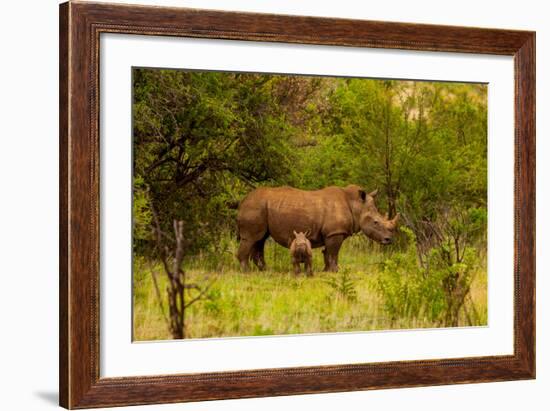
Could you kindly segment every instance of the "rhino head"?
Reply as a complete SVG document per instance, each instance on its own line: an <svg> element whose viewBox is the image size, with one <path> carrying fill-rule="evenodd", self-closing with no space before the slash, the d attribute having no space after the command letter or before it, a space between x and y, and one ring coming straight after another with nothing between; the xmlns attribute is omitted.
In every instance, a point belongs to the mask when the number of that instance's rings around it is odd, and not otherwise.
<svg viewBox="0 0 550 411"><path fill-rule="evenodd" d="M375 200L378 190L368 193L361 190L360 195L363 201L363 206L360 212L359 221L359 225L362 232L368 237L384 245L391 244L397 227L397 223L400 216L398 212L393 219L388 219L387 217L380 214L375 204Z"/></svg>
<svg viewBox="0 0 550 411"><path fill-rule="evenodd" d="M311 230L307 230L304 234L304 232L299 232L293 231L294 236L295 238L291 241L294 241L297 247L307 247L307 245L309 241L307 237L309 236Z"/></svg>

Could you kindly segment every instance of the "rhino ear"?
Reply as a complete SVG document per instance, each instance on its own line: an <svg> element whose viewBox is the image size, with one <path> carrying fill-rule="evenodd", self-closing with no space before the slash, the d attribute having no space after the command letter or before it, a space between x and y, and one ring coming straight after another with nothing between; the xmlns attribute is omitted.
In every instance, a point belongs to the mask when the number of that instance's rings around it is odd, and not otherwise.
<svg viewBox="0 0 550 411"><path fill-rule="evenodd" d="M363 190L359 190L359 194L362 201L365 201L367 195L365 191Z"/></svg>
<svg viewBox="0 0 550 411"><path fill-rule="evenodd" d="M374 198L376 197L378 193L378 189L377 189L373 191L368 194L369 196Z"/></svg>
<svg viewBox="0 0 550 411"><path fill-rule="evenodd" d="M293 229L293 233L296 238L298 235L296 231L294 230Z"/></svg>

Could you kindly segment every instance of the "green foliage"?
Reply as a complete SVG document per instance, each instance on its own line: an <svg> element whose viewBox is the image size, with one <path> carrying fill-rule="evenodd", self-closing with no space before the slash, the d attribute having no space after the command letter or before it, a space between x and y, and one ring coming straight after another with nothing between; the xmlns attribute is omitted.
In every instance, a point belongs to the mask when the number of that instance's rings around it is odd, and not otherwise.
<svg viewBox="0 0 550 411"><path fill-rule="evenodd" d="M216 315L220 313L222 309L222 303L221 305L222 297L222 291L218 288L213 287L208 290L206 297L203 303L204 309L207 312Z"/></svg>
<svg viewBox="0 0 550 411"><path fill-rule="evenodd" d="M461 308L468 314L465 303L473 281L473 274L479 262L479 258L475 249L460 242L459 237L455 233L464 233L473 230L469 225L455 218L450 221L448 231L444 232L440 242L431 248L424 251L424 261L419 261L414 234L410 229L405 227L401 230L408 237L410 245L405 252L396 254L384 262L382 271L378 277L377 288L383 298L385 309L393 321L401 319L422 318L435 323L447 326L457 326Z"/></svg>
<svg viewBox="0 0 550 411"><path fill-rule="evenodd" d="M440 316L445 304L443 291L438 275L429 274L418 264L414 239L414 235L410 229L404 227L402 231L406 234L411 244L405 252L397 254L384 262L382 270L378 278L377 288L383 298L385 310L393 321L403 318L426 318L430 321L436 321Z"/></svg>
<svg viewBox="0 0 550 411"><path fill-rule="evenodd" d="M164 228L174 219L183 220L185 224L188 251L196 251L216 240L220 232L233 224L235 212L227 207L227 202L240 198L254 184L277 184L287 181L295 157L290 143L294 128L286 119L287 113L274 96L273 87L282 79L251 74L186 72L174 70L134 69L134 176L148 191L151 202Z"/></svg>
<svg viewBox="0 0 550 411"><path fill-rule="evenodd" d="M331 95L331 111L327 121L327 131L335 147L342 147L340 158L352 159L350 178L362 185L382 188L387 210L391 217L398 210L405 213L408 221L432 220L442 210L456 204L471 206L486 206L486 86L440 83L402 82L349 79Z"/></svg>
<svg viewBox="0 0 550 411"><path fill-rule="evenodd" d="M314 249L314 277L298 276L293 275L288 251L271 241L266 243L266 260L269 270L242 273L233 259L221 269L209 269L218 265L217 255L202 253L186 260L183 266L190 282L202 282L207 274L214 283L208 291L207 298L191 306L186 318L187 326L186 330L188 338L199 338L262 335L424 328L440 327L441 323L438 319L432 322L431 315L408 316L399 314L392 319L386 308L387 300L378 288L379 281L391 272L384 273L384 261L393 260L400 266L399 256L414 268L415 264L413 244L410 259L397 252L391 253L357 235L345 241L340 254L340 265L344 273L327 273L319 271L323 268L323 257L320 249ZM171 338L160 310L150 271L152 267L161 274L162 266L159 262L153 267L142 258L134 259L134 337L139 341ZM477 270L472 272L471 301L468 299L468 317L462 314L457 325L487 325L487 290L486 277L479 261L483 258L477 254L476 262ZM345 297L337 289L354 290L355 297L352 301ZM166 276L158 275L159 287L163 291L166 287ZM228 237L227 241L233 243L228 248L235 248L238 242L235 238ZM349 280L353 281L353 287L343 286ZM409 275L410 270L400 270L403 276ZM327 282L338 284L336 288L331 287Z"/></svg>
<svg viewBox="0 0 550 411"><path fill-rule="evenodd" d="M257 324L254 326L254 330L252 334L253 336L272 335L276 333L270 328L263 328L265 327L261 324Z"/></svg>
<svg viewBox="0 0 550 411"><path fill-rule="evenodd" d="M332 288L333 294L337 297L343 298L351 302L357 301L357 293L355 281L351 277L349 268L344 268L339 271L337 277L330 277L326 279L326 283Z"/></svg>
<svg viewBox="0 0 550 411"><path fill-rule="evenodd" d="M143 180L139 175L133 180L133 201L132 205L133 239L134 252L143 252L142 247L143 243L150 238L152 220L152 216L149 199L147 188Z"/></svg>
<svg viewBox="0 0 550 411"><path fill-rule="evenodd" d="M152 218L147 191L144 185L144 180L140 177L134 178L133 208L133 228L134 238L140 240L147 238L149 234L151 227Z"/></svg>

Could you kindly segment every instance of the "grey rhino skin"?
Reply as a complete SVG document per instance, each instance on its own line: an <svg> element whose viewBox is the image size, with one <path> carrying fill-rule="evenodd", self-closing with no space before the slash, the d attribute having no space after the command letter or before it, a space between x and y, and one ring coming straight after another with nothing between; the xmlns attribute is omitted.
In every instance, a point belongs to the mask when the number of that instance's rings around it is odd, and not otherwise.
<svg viewBox="0 0 550 411"><path fill-rule="evenodd" d="M237 221L240 243L237 255L243 272L248 270L250 259L262 270L265 268L264 247L266 239L270 236L279 244L288 249L293 238L293 231L304 232L309 231L308 237L313 248L325 247L323 251L326 271L338 271L338 254L343 241L353 234L361 231L368 237L382 244L390 244L393 240L399 214L392 220L387 219L378 212L375 203L376 190L368 194L358 185L350 185L344 188L333 186L313 191L308 191L287 187L262 187L251 191L239 205Z"/></svg>

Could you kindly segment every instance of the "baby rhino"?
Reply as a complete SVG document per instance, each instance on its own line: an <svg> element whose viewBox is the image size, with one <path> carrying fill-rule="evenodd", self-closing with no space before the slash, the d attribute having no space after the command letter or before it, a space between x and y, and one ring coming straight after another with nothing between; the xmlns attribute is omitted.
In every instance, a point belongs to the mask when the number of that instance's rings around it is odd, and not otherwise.
<svg viewBox="0 0 550 411"><path fill-rule="evenodd" d="M305 270L308 276L313 276L312 265L312 249L311 244L307 237L309 231L305 233L293 231L295 237L292 241L290 245L290 250L292 262L294 269L295 274L299 274L301 271L300 263L304 263Z"/></svg>

